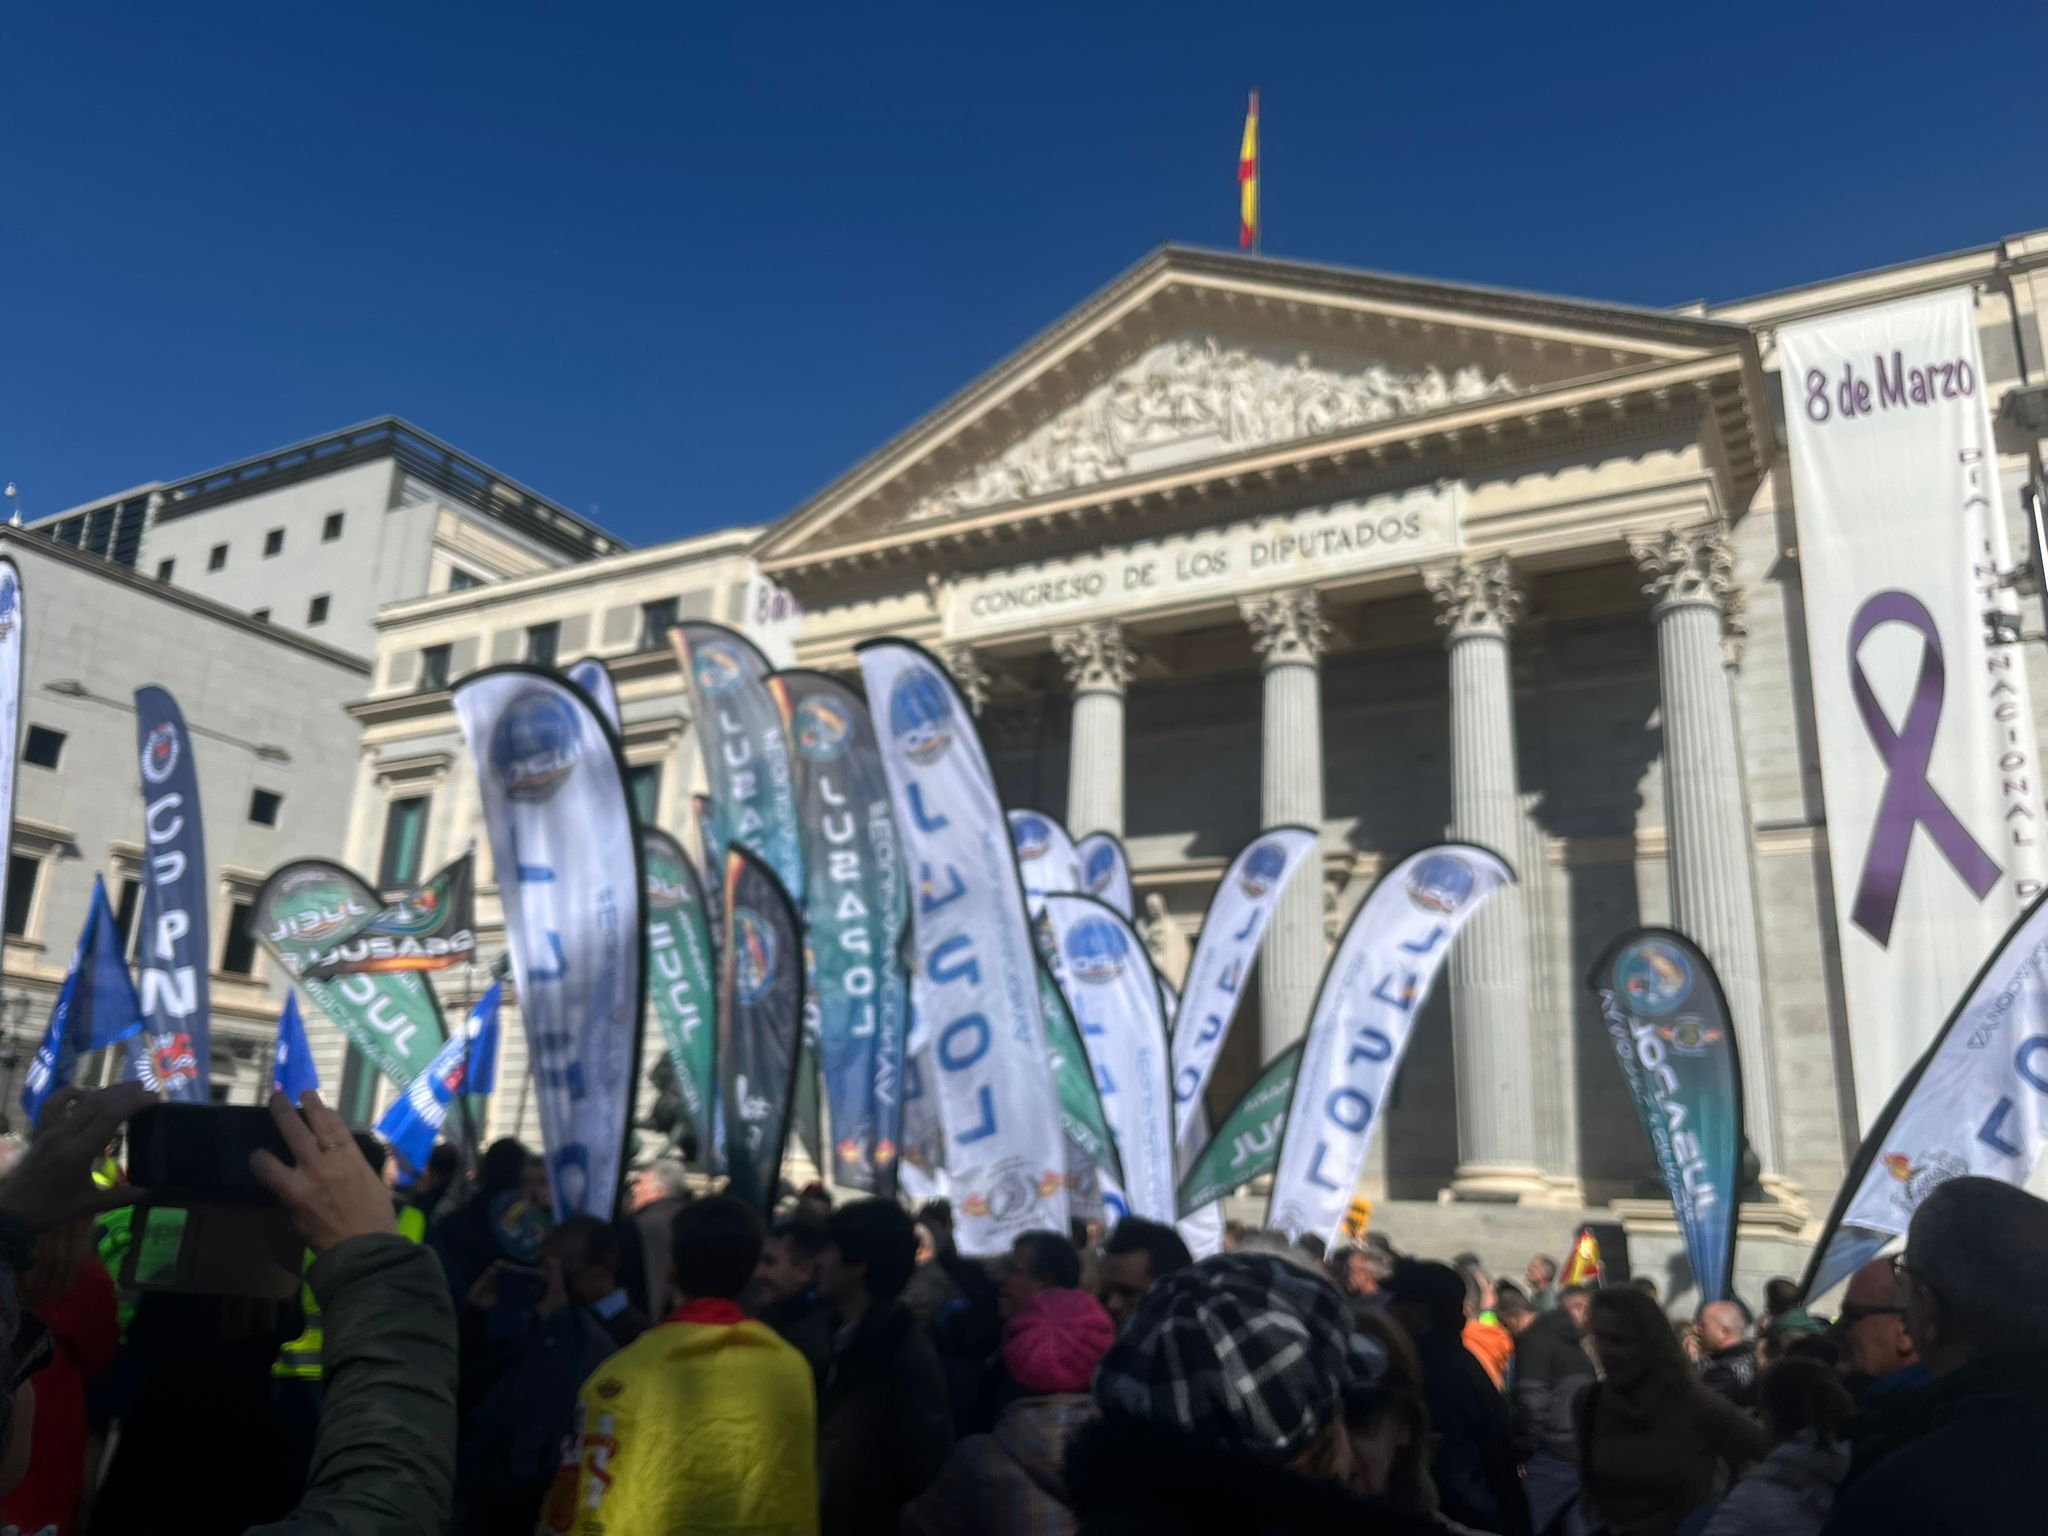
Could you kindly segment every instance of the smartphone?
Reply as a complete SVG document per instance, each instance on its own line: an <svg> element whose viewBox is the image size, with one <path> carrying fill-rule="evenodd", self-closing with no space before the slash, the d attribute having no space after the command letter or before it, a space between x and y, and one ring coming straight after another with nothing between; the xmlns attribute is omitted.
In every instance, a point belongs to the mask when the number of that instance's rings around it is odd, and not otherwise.
<svg viewBox="0 0 2048 1536"><path fill-rule="evenodd" d="M140 1109L128 1122L128 1175L131 1182L145 1190L174 1190L183 1193L271 1198L250 1172L250 1154L262 1148L288 1164L293 1160L273 1116L265 1107L160 1103ZM376 1138L358 1131L356 1143L371 1166L380 1167L385 1153Z"/></svg>
<svg viewBox="0 0 2048 1536"><path fill-rule="evenodd" d="M537 1308L546 1290L547 1276L537 1267L506 1264L499 1268L497 1287L497 1304L499 1308L527 1313Z"/></svg>

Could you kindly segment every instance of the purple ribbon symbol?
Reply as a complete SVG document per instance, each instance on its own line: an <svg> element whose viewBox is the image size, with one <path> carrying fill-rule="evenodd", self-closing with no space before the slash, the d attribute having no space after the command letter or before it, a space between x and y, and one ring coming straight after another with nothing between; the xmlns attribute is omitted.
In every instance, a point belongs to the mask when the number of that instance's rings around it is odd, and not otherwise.
<svg viewBox="0 0 2048 1536"><path fill-rule="evenodd" d="M1915 825L1921 825L1980 902L2000 877L2001 867L1987 854L1927 780L1945 689L1945 664L1937 628L1926 606L1906 592L1889 591L1875 594L1862 605L1852 622L1848 646L1852 687L1858 711L1888 773L1851 915L1854 923L1887 948ZM1915 629L1924 641L1919 672L1901 729L1895 731L1871 688L1857 653L1873 629L1890 621Z"/></svg>

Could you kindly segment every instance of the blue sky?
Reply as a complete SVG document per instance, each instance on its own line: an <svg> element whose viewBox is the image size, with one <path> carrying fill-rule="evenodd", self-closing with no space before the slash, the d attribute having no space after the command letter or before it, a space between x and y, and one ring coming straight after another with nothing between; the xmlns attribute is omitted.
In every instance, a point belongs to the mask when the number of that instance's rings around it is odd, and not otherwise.
<svg viewBox="0 0 2048 1536"><path fill-rule="evenodd" d="M1733 297L1991 240L2048 221L2038 123L2048 12L2037 6L1391 7L1182 3L1169 6L544 6L14 5L0 22L0 468L34 516L149 479L178 476L384 412L399 413L638 543L779 515L1163 241L1233 245L1236 153L1246 88L1262 89L1269 254L1650 304Z"/></svg>

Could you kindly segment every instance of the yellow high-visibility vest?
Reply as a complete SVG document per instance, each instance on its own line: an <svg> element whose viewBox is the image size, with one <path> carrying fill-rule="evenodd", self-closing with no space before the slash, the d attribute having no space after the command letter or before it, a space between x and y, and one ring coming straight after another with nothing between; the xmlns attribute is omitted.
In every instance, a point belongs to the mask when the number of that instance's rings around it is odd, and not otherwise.
<svg viewBox="0 0 2048 1536"><path fill-rule="evenodd" d="M319 1381L323 1378L322 1354L324 1334L319 1308L309 1284L302 1281L302 1305L306 1324L301 1333L283 1345L273 1366L273 1378ZM414 1243L424 1242L427 1225L425 1213L417 1206L408 1205L398 1210L397 1223L399 1233ZM309 1251L304 1258L304 1270L309 1271L314 1258Z"/></svg>

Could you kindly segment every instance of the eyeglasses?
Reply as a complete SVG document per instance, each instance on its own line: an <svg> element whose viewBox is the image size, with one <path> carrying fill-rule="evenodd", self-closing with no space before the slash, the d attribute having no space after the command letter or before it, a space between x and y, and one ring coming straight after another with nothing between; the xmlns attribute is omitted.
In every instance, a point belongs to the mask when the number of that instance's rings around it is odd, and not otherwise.
<svg viewBox="0 0 2048 1536"><path fill-rule="evenodd" d="M1842 1327L1851 1327L1869 1317L1886 1315L1903 1316L1907 1309L1898 1305L1866 1305L1846 1303L1840 1309L1838 1321Z"/></svg>

